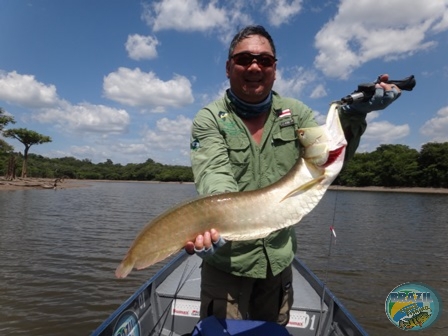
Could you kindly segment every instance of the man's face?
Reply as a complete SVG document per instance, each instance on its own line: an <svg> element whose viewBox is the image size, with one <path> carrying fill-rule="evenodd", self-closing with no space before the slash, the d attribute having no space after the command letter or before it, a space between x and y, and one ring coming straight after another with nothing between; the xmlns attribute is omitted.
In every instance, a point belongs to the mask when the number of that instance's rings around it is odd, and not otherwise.
<svg viewBox="0 0 448 336"><path fill-rule="evenodd" d="M273 86L276 74L276 62L271 66L262 66L255 60L250 64L245 66L236 64L235 60L232 58L226 62L226 74L229 79L232 92L240 99L249 103L258 103L262 101L267 97ZM258 35L251 35L238 43L233 51L232 55L234 55L245 52L253 54L265 54L274 56L273 51L268 41L265 37Z"/></svg>

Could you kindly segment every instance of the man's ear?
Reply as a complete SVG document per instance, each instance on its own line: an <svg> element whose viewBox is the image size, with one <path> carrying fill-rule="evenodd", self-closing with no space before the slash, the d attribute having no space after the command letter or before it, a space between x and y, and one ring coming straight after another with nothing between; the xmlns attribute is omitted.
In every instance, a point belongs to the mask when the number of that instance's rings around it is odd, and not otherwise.
<svg viewBox="0 0 448 336"><path fill-rule="evenodd" d="M229 78L230 68L230 60L227 60L226 63L226 77Z"/></svg>

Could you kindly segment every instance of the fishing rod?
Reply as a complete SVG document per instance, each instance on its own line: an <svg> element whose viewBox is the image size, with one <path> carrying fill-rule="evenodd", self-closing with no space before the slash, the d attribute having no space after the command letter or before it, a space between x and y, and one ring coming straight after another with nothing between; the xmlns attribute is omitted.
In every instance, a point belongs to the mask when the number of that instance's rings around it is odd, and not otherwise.
<svg viewBox="0 0 448 336"><path fill-rule="evenodd" d="M374 96L376 89L376 84L382 82L394 85L403 90L408 91L412 91L416 84L415 76L413 75L400 80L393 80L381 81L381 74L375 82L359 84L357 90L350 94L342 98L337 102L341 105L348 105L359 102L367 101ZM330 240L326 266L324 275L322 279L322 288L321 303L320 316L317 327L315 330L315 335L320 335L324 325L321 323L323 315L325 302L326 290L328 278L328 272L332 250L332 246L336 243L335 220L337 201L338 193L339 189L336 189L336 196L334 204L332 223L330 227Z"/></svg>
<svg viewBox="0 0 448 336"><path fill-rule="evenodd" d="M357 90L350 94L342 98L341 99L341 103L349 105L358 102L366 101L370 99L375 93L376 88L376 84L378 84L382 81L380 80L381 76L379 76L375 82L359 84ZM391 84L395 85L402 90L412 91L416 84L416 81L414 75L410 76L400 80L391 80L383 81L384 83Z"/></svg>

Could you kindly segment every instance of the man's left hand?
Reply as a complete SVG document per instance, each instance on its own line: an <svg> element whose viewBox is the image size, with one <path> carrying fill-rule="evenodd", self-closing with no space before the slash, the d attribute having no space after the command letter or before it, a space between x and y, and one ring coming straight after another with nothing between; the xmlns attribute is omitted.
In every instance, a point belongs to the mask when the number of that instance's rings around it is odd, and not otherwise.
<svg viewBox="0 0 448 336"><path fill-rule="evenodd" d="M389 79L388 73L380 76L380 82L375 85L375 93L368 101L364 102L360 102L354 103L350 105L343 105L343 111L351 113L360 113L365 114L377 110L382 110L387 107L401 95L401 90L394 84L388 84L387 82Z"/></svg>

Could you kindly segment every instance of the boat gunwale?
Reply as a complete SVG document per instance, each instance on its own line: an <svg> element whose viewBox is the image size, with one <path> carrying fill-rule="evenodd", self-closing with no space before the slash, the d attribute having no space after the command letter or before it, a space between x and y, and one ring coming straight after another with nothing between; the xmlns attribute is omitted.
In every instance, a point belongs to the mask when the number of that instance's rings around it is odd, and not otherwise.
<svg viewBox="0 0 448 336"><path fill-rule="evenodd" d="M368 336L368 334L355 318L348 310L343 304L314 272L301 260L297 256L293 258L293 263L295 267L305 279L318 294L321 299L323 288L325 292L324 299L325 304L328 306L328 311L331 311L331 317L333 321L337 321L336 315L344 317L344 315L351 324L354 329L359 331L361 335L365 335ZM343 312L341 314L339 310ZM334 309L336 306L337 310Z"/></svg>
<svg viewBox="0 0 448 336"><path fill-rule="evenodd" d="M133 302L151 285L158 282L161 283L168 277L171 272L167 272L168 270L177 268L189 255L185 252L181 252L166 264L159 270L149 279L145 282L127 299L97 328L91 333L91 336L98 336L102 334L124 311L126 311Z"/></svg>

